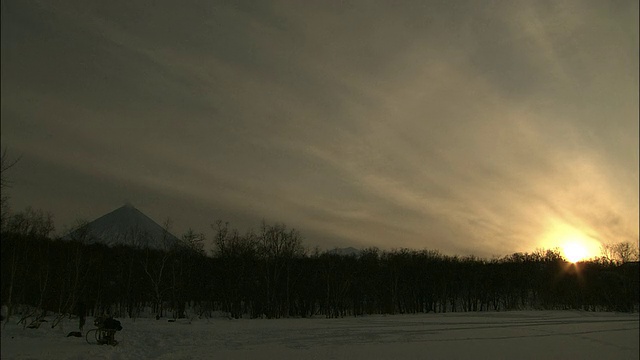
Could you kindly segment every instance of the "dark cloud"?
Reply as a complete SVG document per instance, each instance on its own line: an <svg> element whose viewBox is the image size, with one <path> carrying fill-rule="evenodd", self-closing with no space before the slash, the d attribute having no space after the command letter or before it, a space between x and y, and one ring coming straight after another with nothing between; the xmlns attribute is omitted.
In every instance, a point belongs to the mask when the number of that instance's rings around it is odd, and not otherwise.
<svg viewBox="0 0 640 360"><path fill-rule="evenodd" d="M71 224L77 216L98 217L128 199L157 220L173 217L177 233L191 227L205 231L217 219L230 220L243 229L259 226L260 220L282 221L301 230L309 246L361 246L434 248L450 253L492 255L558 245L562 238L580 233L602 243L638 237L638 2L522 2L428 1L394 3L383 1L309 3L197 1L179 2L71 2L3 1L2 6L2 144L24 158L14 172L13 207L38 206L56 213L58 223Z"/></svg>

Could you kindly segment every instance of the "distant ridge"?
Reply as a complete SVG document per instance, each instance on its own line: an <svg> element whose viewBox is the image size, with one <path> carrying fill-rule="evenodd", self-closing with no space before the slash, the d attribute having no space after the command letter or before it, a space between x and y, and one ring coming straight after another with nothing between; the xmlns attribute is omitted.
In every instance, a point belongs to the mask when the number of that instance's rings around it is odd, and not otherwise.
<svg viewBox="0 0 640 360"><path fill-rule="evenodd" d="M339 255L344 256L356 256L356 257L361 255L362 251L352 247L349 247L345 248L335 248L331 250L327 251L330 253Z"/></svg>
<svg viewBox="0 0 640 360"><path fill-rule="evenodd" d="M67 234L63 239L68 240L80 240L90 243L101 243L111 246L120 244L138 247L148 247L158 249L167 248L179 241L176 237L128 202L126 204Z"/></svg>

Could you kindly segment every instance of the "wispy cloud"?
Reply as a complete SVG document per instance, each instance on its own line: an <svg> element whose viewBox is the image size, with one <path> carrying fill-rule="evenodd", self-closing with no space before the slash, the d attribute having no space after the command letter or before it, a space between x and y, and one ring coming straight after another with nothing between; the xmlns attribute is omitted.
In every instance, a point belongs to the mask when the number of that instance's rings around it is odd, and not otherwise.
<svg viewBox="0 0 640 360"><path fill-rule="evenodd" d="M123 197L148 204L150 212L176 218L176 226L203 228L226 213L243 226L257 225L262 218L285 222L307 233L309 245L437 248L447 252L493 255L553 245L554 228L575 227L600 242L638 239L638 75L637 14L637 2L607 6L598 2L426 3L299 4L275 1L249 5L196 2L145 7L135 3L38 5L28 2L7 2L3 12L2 142L25 156L19 177L25 179L39 167L51 172L49 180L31 179L28 186L15 186L14 203L36 205L58 184L78 182L83 201L70 190L48 202L61 221L70 223L82 201L99 203L95 210L118 206ZM101 196L86 197L91 183Z"/></svg>

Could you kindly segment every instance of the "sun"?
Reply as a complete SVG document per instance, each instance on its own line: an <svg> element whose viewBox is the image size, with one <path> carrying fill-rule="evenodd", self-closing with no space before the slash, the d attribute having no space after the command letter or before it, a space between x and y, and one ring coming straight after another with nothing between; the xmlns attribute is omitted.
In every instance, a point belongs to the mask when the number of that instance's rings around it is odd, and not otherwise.
<svg viewBox="0 0 640 360"><path fill-rule="evenodd" d="M577 241L568 241L562 245L562 249L563 255L569 262L575 263L580 261L588 257L588 253L587 249L584 245Z"/></svg>
<svg viewBox="0 0 640 360"><path fill-rule="evenodd" d="M564 258L573 263L590 259L598 256L600 251L600 243L596 240L579 231L573 231L573 232L562 234L564 235L558 238L559 245L562 251Z"/></svg>
<svg viewBox="0 0 640 360"><path fill-rule="evenodd" d="M594 238L586 235L586 233L573 226L564 223L554 222L549 228L543 237L542 246L549 248L557 248L561 251L561 255L568 261L574 263L590 259L598 256L600 252L600 242Z"/></svg>

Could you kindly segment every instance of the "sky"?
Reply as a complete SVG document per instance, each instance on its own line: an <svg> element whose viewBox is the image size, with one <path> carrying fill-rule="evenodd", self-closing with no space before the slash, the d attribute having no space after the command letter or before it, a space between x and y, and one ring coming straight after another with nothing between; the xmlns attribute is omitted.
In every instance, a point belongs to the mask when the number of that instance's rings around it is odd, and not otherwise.
<svg viewBox="0 0 640 360"><path fill-rule="evenodd" d="M572 237L596 247L604 243L639 242L638 1L258 1L1 1L1 144L8 154L21 159L11 171L10 205L15 211L30 206L52 212L59 234L80 219L92 220L129 202L159 223L169 217L178 236L190 228L212 236L211 224L220 219L243 231L279 221L300 231L306 246L435 249L447 254L489 256L554 247Z"/></svg>

